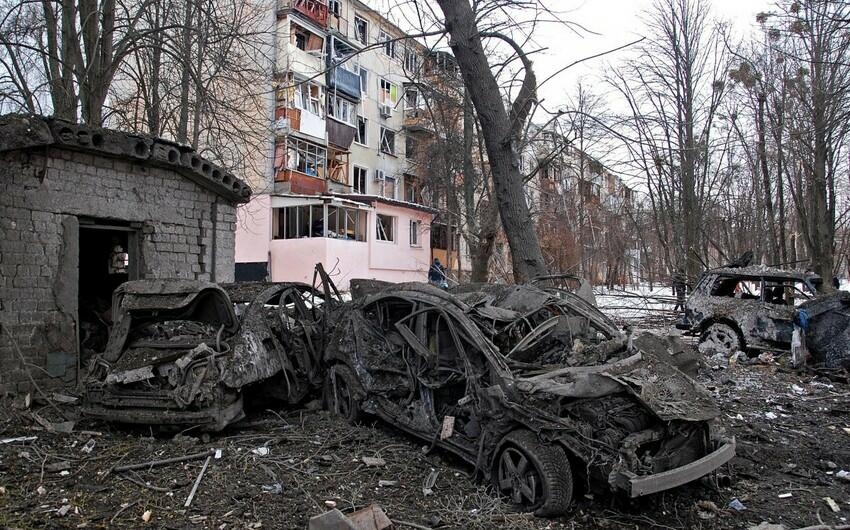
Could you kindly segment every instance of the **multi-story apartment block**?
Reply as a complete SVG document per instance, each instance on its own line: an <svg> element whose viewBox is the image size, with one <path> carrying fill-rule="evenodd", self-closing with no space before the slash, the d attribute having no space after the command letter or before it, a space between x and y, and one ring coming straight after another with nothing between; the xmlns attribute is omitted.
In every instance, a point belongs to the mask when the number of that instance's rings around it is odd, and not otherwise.
<svg viewBox="0 0 850 530"><path fill-rule="evenodd" d="M542 248L553 269L580 273L595 283L620 282L624 276L633 275L633 265L636 248L624 226L633 198L633 190L598 160L577 147L567 138L555 130L532 127L529 132L529 140L524 148L521 161L523 172L529 176L527 188L528 201L537 226Z"/></svg>
<svg viewBox="0 0 850 530"><path fill-rule="evenodd" d="M344 290L351 278L362 277L395 281L424 280L431 260L430 226L435 210L419 204L418 181L406 157L407 138L405 129L404 88L418 73L425 49L378 13L357 0L278 0L275 45L274 153L268 194L259 194L240 213L237 237L237 277L244 279L309 280L316 262L337 273L336 279Z"/></svg>

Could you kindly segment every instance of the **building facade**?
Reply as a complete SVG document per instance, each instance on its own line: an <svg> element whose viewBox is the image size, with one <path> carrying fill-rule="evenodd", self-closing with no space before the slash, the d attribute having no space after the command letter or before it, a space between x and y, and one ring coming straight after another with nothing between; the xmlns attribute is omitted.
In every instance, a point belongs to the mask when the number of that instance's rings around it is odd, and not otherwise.
<svg viewBox="0 0 850 530"><path fill-rule="evenodd" d="M225 282L233 280L236 204L247 202L252 191L244 182L198 156L192 149L159 139L32 116L10 115L0 118L0 292L0 393L28 390L30 375L47 383L73 384L89 356L105 347L110 317L112 290L124 281L136 279L187 279ZM26 370L30 364L42 370Z"/></svg>
<svg viewBox="0 0 850 530"><path fill-rule="evenodd" d="M431 262L430 227L435 211L420 205L420 181L407 157L408 132L405 126L405 89L418 74L425 49L376 12L357 0L278 0L277 7L274 116L274 153L268 194L259 194L239 212L235 271L238 280L307 280L316 262L322 262L328 270L342 270L340 280L343 290L352 276L395 281L424 280Z"/></svg>

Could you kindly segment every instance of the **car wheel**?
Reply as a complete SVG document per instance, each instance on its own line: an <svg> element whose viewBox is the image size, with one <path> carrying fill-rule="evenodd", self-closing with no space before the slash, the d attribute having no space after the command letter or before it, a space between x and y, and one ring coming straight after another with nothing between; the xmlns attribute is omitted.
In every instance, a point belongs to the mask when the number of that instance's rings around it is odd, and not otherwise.
<svg viewBox="0 0 850 530"><path fill-rule="evenodd" d="M735 328L728 324L720 322L715 322L710 325L702 334L700 338L700 351L710 350L718 353L722 353L728 356L739 350L743 350L743 342L739 334Z"/></svg>
<svg viewBox="0 0 850 530"><path fill-rule="evenodd" d="M496 457L492 479L496 490L516 507L542 517L549 517L563 514L568 511L573 496L573 479L569 461L563 449L557 445L541 443L535 434L529 431L515 431L507 435Z"/></svg>
<svg viewBox="0 0 850 530"><path fill-rule="evenodd" d="M361 419L362 413L359 400L356 394L360 386L353 372L345 365L334 365L328 370L324 387L325 404L328 411L347 420L351 423L356 423Z"/></svg>

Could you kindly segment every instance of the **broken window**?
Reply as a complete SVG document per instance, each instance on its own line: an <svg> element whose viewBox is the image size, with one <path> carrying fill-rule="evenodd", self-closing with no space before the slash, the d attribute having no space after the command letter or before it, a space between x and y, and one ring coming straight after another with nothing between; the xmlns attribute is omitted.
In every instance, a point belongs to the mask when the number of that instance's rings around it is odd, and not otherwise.
<svg viewBox="0 0 850 530"><path fill-rule="evenodd" d="M300 26L295 24L290 24L290 40L293 45L300 50L308 52L312 54L321 54L324 47L324 42L323 38Z"/></svg>
<svg viewBox="0 0 850 530"><path fill-rule="evenodd" d="M410 46L405 47L404 66L405 70L410 73L417 73L419 66L419 57L415 49Z"/></svg>
<svg viewBox="0 0 850 530"><path fill-rule="evenodd" d="M356 103L350 101L334 93L328 92L328 115L337 120L355 127Z"/></svg>
<svg viewBox="0 0 850 530"><path fill-rule="evenodd" d="M366 118L362 116L357 116L357 128L354 140L355 142L363 145L367 145L367 124L368 122Z"/></svg>
<svg viewBox="0 0 850 530"><path fill-rule="evenodd" d="M366 241L366 233L367 212L354 208L348 208L329 205L318 205L314 204L279 208L273 208L273 239L293 239L309 237L325 237L357 241Z"/></svg>
<svg viewBox="0 0 850 530"><path fill-rule="evenodd" d="M286 165L286 169L297 171L308 175L324 178L327 156L327 150L324 148L315 144L292 137L287 137Z"/></svg>
<svg viewBox="0 0 850 530"><path fill-rule="evenodd" d="M391 242L395 241L394 226L395 228L395 217L382 214L376 214L376 220L377 240Z"/></svg>
<svg viewBox="0 0 850 530"><path fill-rule="evenodd" d="M317 115L321 115L320 92L320 88L317 84L309 82L300 82L295 89L295 103L297 108L310 112Z"/></svg>
<svg viewBox="0 0 850 530"><path fill-rule="evenodd" d="M356 15L354 19L355 32L355 36L356 40L363 44L368 44L368 22L364 19Z"/></svg>
<svg viewBox="0 0 850 530"><path fill-rule="evenodd" d="M352 188L355 193L365 194L367 189L366 185L367 179L368 169L358 166L354 166L353 171L353 177Z"/></svg>
<svg viewBox="0 0 850 530"><path fill-rule="evenodd" d="M380 132L380 149L382 153L390 154L395 156L395 132L387 128L381 127Z"/></svg>
<svg viewBox="0 0 850 530"><path fill-rule="evenodd" d="M419 221L409 220L409 241L411 246L419 246Z"/></svg>
<svg viewBox="0 0 850 530"><path fill-rule="evenodd" d="M758 300L761 295L761 280L757 278L745 278L721 276L715 280L710 292L711 296L736 298Z"/></svg>
<svg viewBox="0 0 850 530"><path fill-rule="evenodd" d="M384 53L388 56L392 58L396 58L396 42L391 35L382 30L381 29L379 37L379 42L384 42L383 49Z"/></svg>
<svg viewBox="0 0 850 530"><path fill-rule="evenodd" d="M361 94L364 96L368 96L368 87L369 71L364 68L361 65L358 70L358 73L360 77L360 82Z"/></svg>
<svg viewBox="0 0 850 530"><path fill-rule="evenodd" d="M392 83L385 79L381 78L379 81L379 104L394 108L398 100L398 85Z"/></svg>

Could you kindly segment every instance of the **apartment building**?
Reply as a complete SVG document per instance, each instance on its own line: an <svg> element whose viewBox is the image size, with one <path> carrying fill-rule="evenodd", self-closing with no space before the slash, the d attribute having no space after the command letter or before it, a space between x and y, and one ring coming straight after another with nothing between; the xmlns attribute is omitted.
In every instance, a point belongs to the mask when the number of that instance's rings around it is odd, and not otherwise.
<svg viewBox="0 0 850 530"><path fill-rule="evenodd" d="M626 223L633 199L633 189L595 158L577 147L574 143L556 130L531 127L528 135L529 139L522 152L521 165L523 173L530 175L526 189L531 212L535 221L543 250L553 270L569 271L579 273L595 283L621 283L636 274L635 260L639 258L639 249L626 228Z"/></svg>
<svg viewBox="0 0 850 530"><path fill-rule="evenodd" d="M351 278L362 277L396 281L424 280L431 262L430 227L436 210L420 205L420 180L411 169L405 150L410 143L405 125L405 89L418 74L426 50L378 13L357 0L278 0L276 11L275 51L274 152L270 193L256 195L251 203L240 209L236 247L236 278L310 281L314 264L321 261L344 290Z"/></svg>

